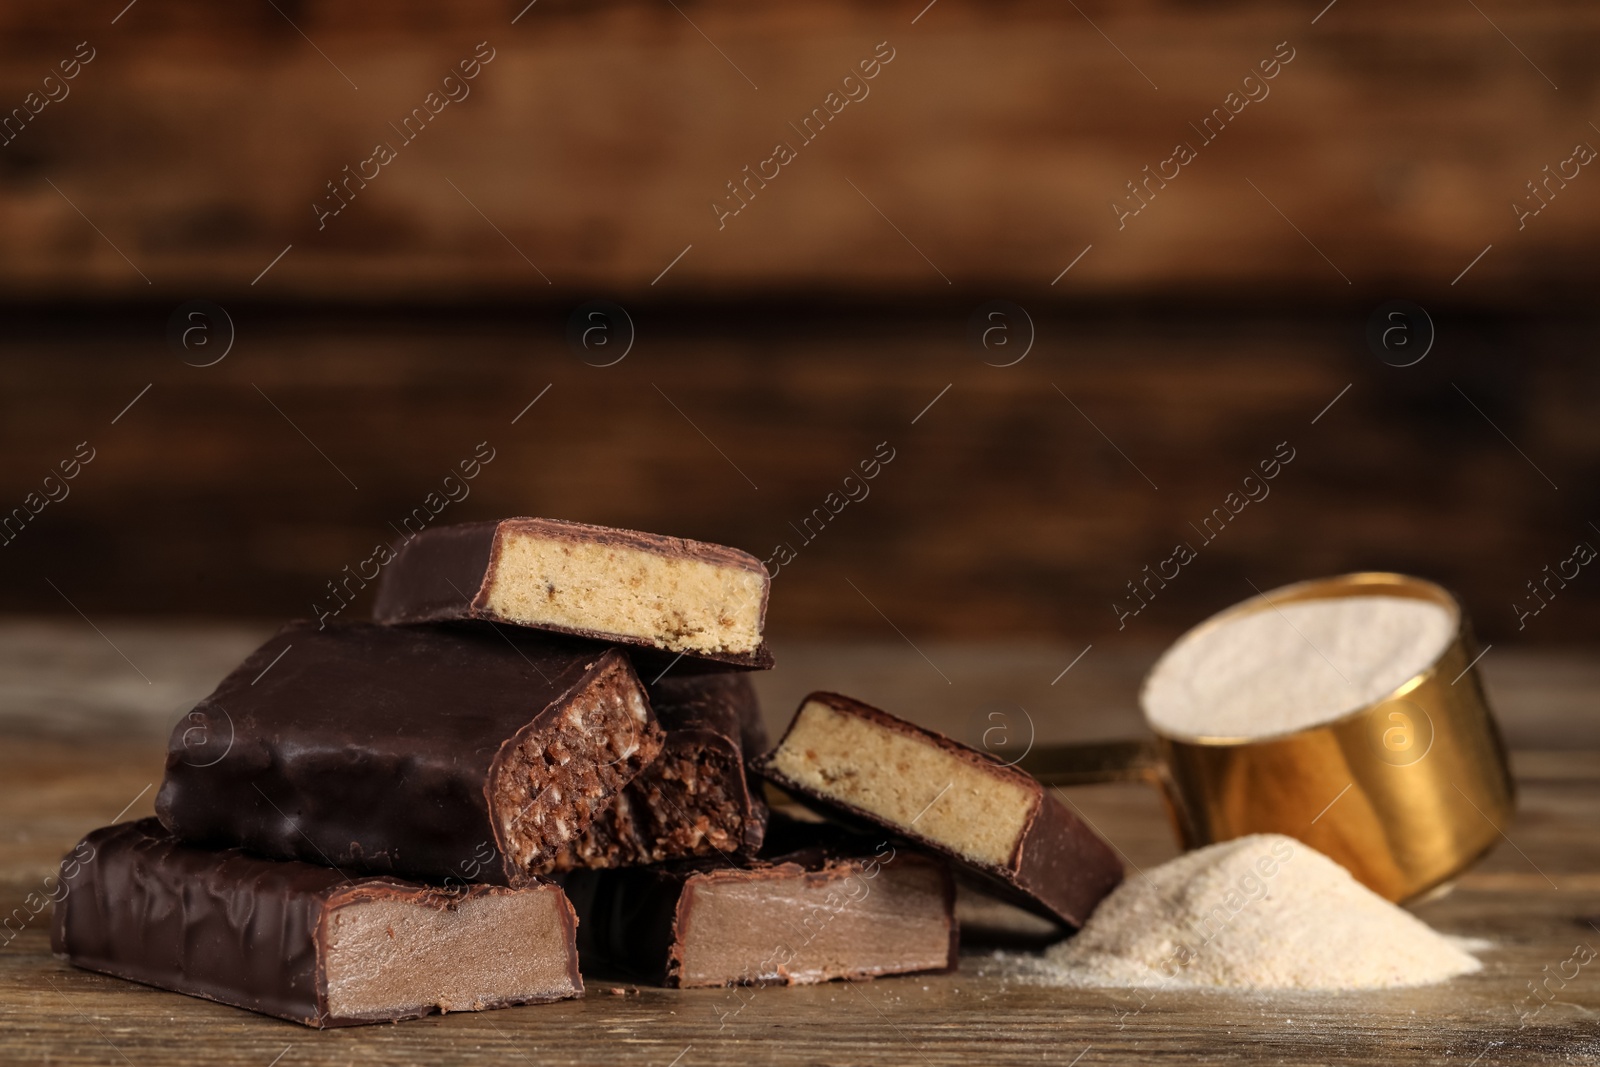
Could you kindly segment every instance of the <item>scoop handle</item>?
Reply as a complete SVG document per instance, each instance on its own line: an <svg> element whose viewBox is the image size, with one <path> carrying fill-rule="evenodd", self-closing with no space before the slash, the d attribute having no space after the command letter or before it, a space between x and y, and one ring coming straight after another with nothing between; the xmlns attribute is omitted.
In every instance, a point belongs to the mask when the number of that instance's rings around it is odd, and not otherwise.
<svg viewBox="0 0 1600 1067"><path fill-rule="evenodd" d="M1048 786L1063 786L1125 781L1140 781L1160 785L1163 766L1154 740L1115 740L1035 746L1015 760L1015 765ZM1004 761L1011 762L1008 753L996 753Z"/></svg>
<svg viewBox="0 0 1600 1067"><path fill-rule="evenodd" d="M1204 843L1189 817L1175 788L1156 739L1143 739L1072 743L1038 746L1010 757L1001 752L995 755L1030 774L1046 786L1057 787L1122 782L1139 782L1155 787L1161 795L1175 834L1181 846L1190 849Z"/></svg>

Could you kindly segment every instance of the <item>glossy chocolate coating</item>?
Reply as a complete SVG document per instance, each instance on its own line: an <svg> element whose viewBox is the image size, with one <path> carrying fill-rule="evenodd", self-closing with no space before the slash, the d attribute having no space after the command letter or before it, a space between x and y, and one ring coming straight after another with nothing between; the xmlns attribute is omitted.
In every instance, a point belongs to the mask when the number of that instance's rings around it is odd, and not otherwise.
<svg viewBox="0 0 1600 1067"><path fill-rule="evenodd" d="M748 760L763 755L769 746L769 739L754 686L746 674L734 672L680 675L672 671L646 685L653 708L665 729L703 728L713 730L738 742Z"/></svg>
<svg viewBox="0 0 1600 1067"><path fill-rule="evenodd" d="M291 624L255 652L173 729L156 813L166 827L183 840L216 847L243 846L265 856L361 870L516 885L532 876L509 853L504 827L517 816L518 798L494 794L503 764L558 726L571 703L607 686L617 699L645 702L633 669L618 651L573 639L487 627L401 627ZM639 751L603 765L604 773L625 783L659 751L660 731L646 710ZM583 759L538 754L548 764L531 792L554 785L570 795L572 778L596 773ZM591 810L562 816L586 824Z"/></svg>
<svg viewBox="0 0 1600 1067"><path fill-rule="evenodd" d="M318 1027L347 1026L428 1014L427 1008L372 1017L338 1017L329 1013L326 975L327 917L334 909L350 903L385 899L445 910L475 897L518 892L554 892L552 885L519 891L487 886L431 887L384 877L364 877L306 863L265 860L236 849L208 850L179 843L153 818L92 831L68 859L80 859L70 879L62 863L66 896L56 905L52 933L53 951L80 967ZM581 992L575 941L576 919L569 905L554 910L565 919L565 938L571 947L570 996ZM561 995L481 1004L485 1008L561 998Z"/></svg>

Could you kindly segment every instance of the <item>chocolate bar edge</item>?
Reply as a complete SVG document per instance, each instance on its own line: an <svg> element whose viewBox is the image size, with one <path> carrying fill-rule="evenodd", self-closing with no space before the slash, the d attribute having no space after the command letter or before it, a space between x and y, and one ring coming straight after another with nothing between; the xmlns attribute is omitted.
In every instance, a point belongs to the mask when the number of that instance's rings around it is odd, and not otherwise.
<svg viewBox="0 0 1600 1067"><path fill-rule="evenodd" d="M434 897L461 900L519 892L538 891L557 893L564 938L569 948L567 972L574 992L544 996L501 998L483 1002L475 1010L552 1002L584 995L577 950L575 909L556 884L548 881L519 890L489 885L460 886L452 889L380 875L356 875L295 860L268 860L234 849L209 850L182 843L151 817L92 830L64 857L57 871L68 892L55 904L51 924L51 945L54 956L74 967L320 1029L403 1021L441 1013L437 1005L406 1012L336 1016L327 1011L326 951L328 919L337 908L362 900L396 900L420 903ZM295 972L291 966L268 972L275 981L271 987L240 982L223 988L213 978L192 978L179 972L181 963L169 975L115 951L141 942L145 929L101 929L102 936L129 940L104 958L73 950L74 897L86 894L98 900L104 884L98 867L83 881L78 880L108 847L116 865L118 847L136 851L143 843L164 850L162 858L211 864L215 868L237 859L300 883L275 894L283 904L281 932L295 920L291 912L314 908L314 924L299 931L307 937L313 958L309 971ZM252 908L244 923L253 931L263 920L263 909ZM72 875L66 869L87 845L92 852ZM230 920L226 904L209 911L208 918ZM236 976L248 969L242 957L227 969ZM309 979L309 988L303 991L293 988L297 979ZM209 899L205 894L195 894L189 902ZM202 943L216 946L224 941L214 938ZM243 934L243 929L229 925L230 933Z"/></svg>
<svg viewBox="0 0 1600 1067"><path fill-rule="evenodd" d="M1026 772L1006 765L935 730L909 723L873 706L842 694L818 690L801 699L801 709L814 700L844 714L855 714L889 730L928 741L968 763L1021 784L1038 798L1008 865L985 864L966 857L908 827L902 827L818 791L774 769L770 759L781 748L794 724L793 719L770 752L752 762L757 773L819 814L844 820L847 825L868 825L933 852L984 878L1002 897L1067 926L1079 929L1101 899L1124 878L1123 866L1109 845ZM1080 860L1080 879L1056 880L1049 877L1063 858Z"/></svg>
<svg viewBox="0 0 1600 1067"><path fill-rule="evenodd" d="M766 747L767 739L759 698L747 674L739 672L656 679L645 688L664 731L718 736L729 742L737 754L742 786L747 799L741 853L754 856L762 846L770 813L763 796L760 782L750 763Z"/></svg>
<svg viewBox="0 0 1600 1067"><path fill-rule="evenodd" d="M534 517L515 517L442 527L420 533L403 544L381 578L372 619L386 625L472 620L522 626L489 609L484 601L499 564L498 544L502 528L534 528L540 535L580 543L611 543L672 558L686 558L758 573L763 577L759 617L765 620L771 583L764 565L752 555L731 547L657 534ZM680 655L742 669L763 670L773 667L773 657L765 641L749 652L687 651ZM541 624L536 629L676 656L676 650L650 640L589 629ZM428 599L428 606L407 610L408 599L399 589L404 582L418 589L440 575L452 586L451 594L431 598L425 590L417 595ZM412 563L413 558L426 554L427 563ZM417 549L418 539L428 539Z"/></svg>
<svg viewBox="0 0 1600 1067"><path fill-rule="evenodd" d="M178 720L169 737L164 778L156 800L156 813L163 826L182 841L210 848L245 847L261 855L408 879L442 879L516 887L532 877L510 858L492 791L500 767L524 737L557 720L574 692L616 668L645 692L631 661L620 648L584 645L572 661L590 660L583 668L572 667L572 682L554 690L549 704L530 713L482 758L482 782L462 780L463 790L451 792L451 817L459 818L467 829L455 835L461 842L446 858L436 840L420 843L416 825L387 815L372 833L388 847L364 853L353 843L343 852L313 824L319 821L297 801L300 793L318 793L301 774L287 796L276 789L277 779L266 774L283 762L284 737L271 723L255 725L248 735L220 703L231 681L258 677L257 670L276 661L301 632L321 633L314 622L302 620L290 623L254 651L195 706L198 713L217 707L234 729L223 758L196 765L187 744L192 715ZM375 634L418 633L366 623L337 623L328 629L366 629ZM520 640L566 642L570 639L524 631ZM208 768L225 759L234 774L216 779ZM503 650L503 639L479 634L487 648ZM319 781L343 776L322 766ZM286 805L298 814L292 824L282 814ZM651 714L645 732L660 730ZM448 637L456 628L431 628ZM260 787L264 784L279 795L275 798Z"/></svg>
<svg viewBox="0 0 1600 1067"><path fill-rule="evenodd" d="M896 857L879 862L875 856L844 854L825 849L810 849L765 859L746 859L740 867L703 859L658 866L584 870L564 873L558 880L569 893L579 915L591 910L599 897L615 909L623 899L634 905L626 916L611 919L624 924L622 931L606 925L597 917L580 918L579 950L589 962L665 988L727 988L733 986L782 986L794 984L779 977L748 982L684 984L681 973L681 939L693 900L693 888L703 880L732 879L770 881L832 873L832 868L853 864L858 875L870 862L886 868ZM830 980L862 980L880 976L953 973L958 969L960 932L955 912L955 882L949 867L935 855L911 853L917 861L939 870L948 930L945 964L937 967L887 972L855 971Z"/></svg>

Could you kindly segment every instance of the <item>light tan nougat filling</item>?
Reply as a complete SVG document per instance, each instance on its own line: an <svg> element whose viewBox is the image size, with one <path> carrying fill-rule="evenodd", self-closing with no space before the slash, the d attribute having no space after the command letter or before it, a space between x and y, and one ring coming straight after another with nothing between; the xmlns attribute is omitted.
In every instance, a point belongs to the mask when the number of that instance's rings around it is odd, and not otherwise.
<svg viewBox="0 0 1600 1067"><path fill-rule="evenodd" d="M676 558L617 545L587 544L504 528L499 536L496 568L487 596L487 607L498 615L523 624L605 632L641 639L671 651L749 653L760 647L765 574L691 559Z"/></svg>
<svg viewBox="0 0 1600 1067"><path fill-rule="evenodd" d="M942 844L977 862L1002 866L1009 864L1034 810L1036 795L1020 783L1000 780L959 757L919 737L908 736L857 716L842 713L815 699L806 703L771 761L772 767L801 785Z"/></svg>

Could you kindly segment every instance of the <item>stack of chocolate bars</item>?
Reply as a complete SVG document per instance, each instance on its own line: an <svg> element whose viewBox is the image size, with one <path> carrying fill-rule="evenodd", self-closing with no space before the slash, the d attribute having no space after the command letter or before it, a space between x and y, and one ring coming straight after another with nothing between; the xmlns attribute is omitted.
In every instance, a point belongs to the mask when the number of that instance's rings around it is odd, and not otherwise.
<svg viewBox="0 0 1600 1067"><path fill-rule="evenodd" d="M57 953L82 967L316 1026L340 1026L579 997L583 972L621 974L674 987L813 982L955 968L954 868L1072 931L1123 876L1111 849L1027 774L845 696L812 694L771 752L748 671L772 666L762 635L770 579L755 557L721 546L545 519L522 518L427 530L408 541L385 567L372 623L292 623L255 652L173 729L156 817L93 831L64 862L52 942ZM806 807L769 816L757 775Z"/></svg>

